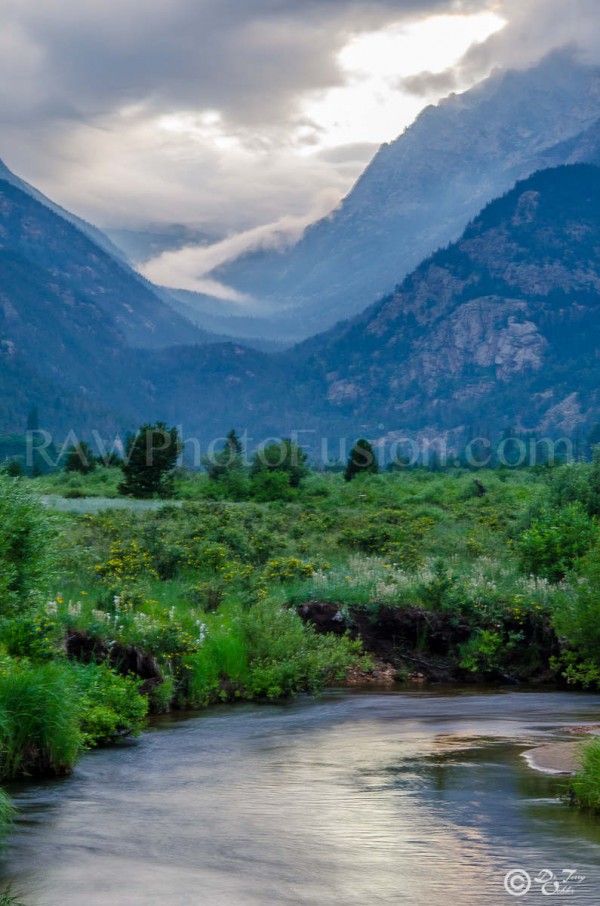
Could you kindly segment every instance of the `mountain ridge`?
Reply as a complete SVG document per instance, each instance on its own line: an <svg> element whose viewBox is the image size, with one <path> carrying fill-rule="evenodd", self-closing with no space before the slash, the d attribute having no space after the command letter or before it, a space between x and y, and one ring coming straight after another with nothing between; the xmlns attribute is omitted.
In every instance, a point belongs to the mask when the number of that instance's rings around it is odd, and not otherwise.
<svg viewBox="0 0 600 906"><path fill-rule="evenodd" d="M44 427L87 431L99 425L103 431L161 418L182 426L186 435L207 440L224 435L234 425L254 439L295 433L316 451L322 438L349 438L361 432L376 442L397 440L398 436L440 437L457 446L482 424L495 431L511 425L523 432L572 433L600 418L600 169L586 163L541 170L483 208L455 242L427 257L393 291L357 315L283 353L267 354L234 342L194 346L188 329L182 344L136 349L130 338L145 317L145 296L138 311L128 312L118 293L102 292L102 266L115 266L85 236L15 187L0 181L0 396L2 429L18 431L32 405L40 409ZM57 252L66 243L73 258L57 263ZM120 319L124 311L134 320L128 337Z"/></svg>
<svg viewBox="0 0 600 906"><path fill-rule="evenodd" d="M600 69L579 63L571 52L556 52L528 71L499 71L463 94L453 95L425 109L397 140L382 146L342 203L328 216L308 227L300 241L287 252L250 252L214 270L211 277L264 301L270 309L280 309L273 315L285 335L303 339L353 314L386 293L427 255L459 237L466 224L489 201L541 167L568 163L573 151L567 146L600 121ZM581 147L579 159L600 163L600 149L597 144L586 152Z"/></svg>

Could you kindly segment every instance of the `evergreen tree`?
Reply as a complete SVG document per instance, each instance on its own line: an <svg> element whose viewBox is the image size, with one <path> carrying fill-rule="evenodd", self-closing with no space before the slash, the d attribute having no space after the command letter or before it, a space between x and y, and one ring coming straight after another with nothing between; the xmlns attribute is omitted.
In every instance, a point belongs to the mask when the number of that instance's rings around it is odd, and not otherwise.
<svg viewBox="0 0 600 906"><path fill-rule="evenodd" d="M8 476L13 478L17 478L21 477L25 474L25 470L23 464L19 459L12 459L6 466L5 471Z"/></svg>
<svg viewBox="0 0 600 906"><path fill-rule="evenodd" d="M119 486L120 493L138 498L149 498L154 496L167 497L172 493L174 469L182 450L182 443L176 428L169 428L162 421L154 424L146 424L141 427L136 435L131 435L127 438L126 449L126 457L121 466L125 478Z"/></svg>
<svg viewBox="0 0 600 906"><path fill-rule="evenodd" d="M83 474L88 474L96 468L96 460L90 447L84 440L75 445L67 452L67 456L64 468L66 472L77 472Z"/></svg>
<svg viewBox="0 0 600 906"><path fill-rule="evenodd" d="M379 466L372 446L368 440L360 438L356 443L351 451L344 474L344 478L347 482L353 480L357 475L370 473L376 475L379 471Z"/></svg>
<svg viewBox="0 0 600 906"><path fill-rule="evenodd" d="M228 434L223 449L214 455L206 457L203 461L206 471L210 479L214 481L219 481L231 476L234 473L241 473L244 468L243 458L244 452L243 444L237 436L236 432L232 429Z"/></svg>

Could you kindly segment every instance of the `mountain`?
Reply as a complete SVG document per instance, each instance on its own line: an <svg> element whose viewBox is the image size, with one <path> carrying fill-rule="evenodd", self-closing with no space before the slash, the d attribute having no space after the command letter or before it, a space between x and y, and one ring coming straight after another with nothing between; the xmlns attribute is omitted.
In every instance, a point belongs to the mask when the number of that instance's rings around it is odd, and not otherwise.
<svg viewBox="0 0 600 906"><path fill-rule="evenodd" d="M250 253L217 269L210 275L278 311L271 319L284 337L304 338L360 311L366 305L387 292L432 251L459 237L466 224L487 203L539 168L574 162L600 162L598 135L600 128L600 70L581 64L573 54L562 52L553 54L531 70L497 72L465 94L451 96L435 107L428 107L397 140L382 147L347 197L332 214L307 229L301 241L287 252L267 251Z"/></svg>
<svg viewBox="0 0 600 906"><path fill-rule="evenodd" d="M37 405L42 426L51 430L106 433L159 418L181 425L185 436L206 445L234 426L250 434L249 446L269 436L297 434L318 455L322 438L351 438L361 433L375 440L440 436L456 447L474 433L492 434L506 427L556 436L586 428L600 418L600 169L583 163L538 171L488 205L468 225L460 239L426 259L389 294L355 317L283 353L268 354L233 343L207 345L151 343L155 331L178 338L179 324L168 320L163 303L69 223L16 187L0 181L0 425L6 432L22 429L28 410ZM185 340L194 340L187 324Z"/></svg>
<svg viewBox="0 0 600 906"><path fill-rule="evenodd" d="M109 317L126 342L139 347L161 347L178 343L207 341L206 335L194 330L187 321L178 315L143 281L123 262L118 261L97 245L69 221L58 215L48 206L9 182L0 180L0 250L4 256L19 259L38 275L45 287L45 296L52 292L55 285L67 288L70 293L94 303L95 308ZM31 306L37 304L32 294Z"/></svg>
<svg viewBox="0 0 600 906"><path fill-rule="evenodd" d="M77 226L77 218L63 218L60 208L20 187L18 177L0 181L0 431L23 431L28 414L34 406L39 410L41 427L55 432L99 430L103 435L170 412L179 423L187 422L194 431L200 431L207 413L217 415L224 404L218 390L233 389L263 368L266 357L196 328L164 302L162 291L143 280L127 265L99 246ZM214 344L214 355L202 350Z"/></svg>
<svg viewBox="0 0 600 906"><path fill-rule="evenodd" d="M357 316L279 355L267 355L232 344L148 353L143 375L152 387L152 410L206 439L225 434L232 426L248 431L254 443L267 436L296 434L317 456L326 437L332 459L340 453L339 441L361 435L390 444L405 436L421 442L435 437L457 449L473 435L497 436L506 428L553 438L583 432L600 419L600 167L580 164L543 170L517 183L509 192L489 204L468 225L460 239L423 261L395 290Z"/></svg>
<svg viewBox="0 0 600 906"><path fill-rule="evenodd" d="M155 350L174 345L213 342L217 339L193 328L190 323L176 313L127 266L93 242L89 236L45 202L37 200L32 191L25 192L12 181L0 180L0 425L3 430L22 430L29 409L37 404L49 428L66 428L92 424L101 431L117 425L137 423L137 411L150 411L152 398L143 376L144 349Z"/></svg>
<svg viewBox="0 0 600 906"><path fill-rule="evenodd" d="M338 432L361 423L374 435L441 433L464 437L477 428L511 425L525 431L573 434L577 427L597 420L600 413L600 168L582 164L539 171L487 206L468 226L459 241L429 257L390 294L358 317L298 346L293 355L296 374L310 374L315 396L328 400L323 416Z"/></svg>
<svg viewBox="0 0 600 906"><path fill-rule="evenodd" d="M122 250L114 244L108 236L96 227L57 204L47 197L37 189L11 171L1 159L0 161L0 180L5 181L27 194L62 218L70 223L97 245L110 255L118 260L125 261L126 257Z"/></svg>
<svg viewBox="0 0 600 906"><path fill-rule="evenodd" d="M216 240L220 237L177 225L159 230L138 231L117 229L110 231L110 236L54 202L13 172L0 160L0 184L3 180L26 194L75 228L106 254L127 275L129 289L123 291L125 299L131 292L131 280L135 280L146 292L136 291L137 300L135 308L139 308L139 298L144 297L148 323L157 322L152 337L145 331L139 332L133 339L135 343L144 346L168 345L179 342L214 343L227 342L237 336L233 330L238 322L225 321L225 331L219 321L215 322L214 329L205 329L200 325L188 305L183 304L166 289L154 286L133 269L132 262L141 261L157 252L168 248L176 249L193 242L206 244ZM262 325L258 325L254 333L245 342L257 348L278 349L278 343L261 339ZM152 313L149 308L149 296L159 297L161 313L157 319L157 312ZM176 312L177 317L172 317L171 310ZM162 333L169 321L171 325ZM195 327L191 332L189 322Z"/></svg>

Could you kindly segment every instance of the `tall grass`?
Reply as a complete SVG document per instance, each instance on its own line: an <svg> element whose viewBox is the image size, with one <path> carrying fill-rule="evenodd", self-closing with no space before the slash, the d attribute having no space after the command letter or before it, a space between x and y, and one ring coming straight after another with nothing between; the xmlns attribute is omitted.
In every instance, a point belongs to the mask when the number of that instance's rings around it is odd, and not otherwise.
<svg viewBox="0 0 600 906"><path fill-rule="evenodd" d="M19 896L12 893L12 889L10 885L4 892L0 893L0 906L25 906Z"/></svg>
<svg viewBox="0 0 600 906"><path fill-rule="evenodd" d="M72 769L81 745L81 738L77 714L77 703L71 668L63 663L34 664L5 660L0 667L0 777L5 778L33 775L68 773Z"/></svg>
<svg viewBox="0 0 600 906"><path fill-rule="evenodd" d="M576 801L579 806L596 812L600 811L600 739L594 739L584 745L582 751L582 768L571 784L571 788Z"/></svg>
<svg viewBox="0 0 600 906"><path fill-rule="evenodd" d="M204 706L216 699L243 696L248 683L249 669L247 645L240 616L238 614L228 615L222 614L215 620L209 620L207 635L199 651L187 657L184 666L184 682L182 691L186 704L194 706Z"/></svg>
<svg viewBox="0 0 600 906"><path fill-rule="evenodd" d="M12 825L15 810L11 800L7 793L0 789L0 838L9 831Z"/></svg>

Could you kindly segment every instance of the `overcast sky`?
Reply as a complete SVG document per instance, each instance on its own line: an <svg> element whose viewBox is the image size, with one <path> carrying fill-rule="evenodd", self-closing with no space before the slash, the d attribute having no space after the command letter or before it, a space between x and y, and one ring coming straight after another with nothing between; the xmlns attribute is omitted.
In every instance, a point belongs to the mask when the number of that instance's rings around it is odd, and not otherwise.
<svg viewBox="0 0 600 906"><path fill-rule="evenodd" d="M190 223L227 236L253 229L260 237L278 229L292 232L330 209L350 187L381 142L394 139L425 105L474 83L497 65L527 66L555 47L575 42L595 60L600 32L599 0L167 0L0 0L0 155L11 168L66 207L99 225L140 227L147 223Z"/></svg>

